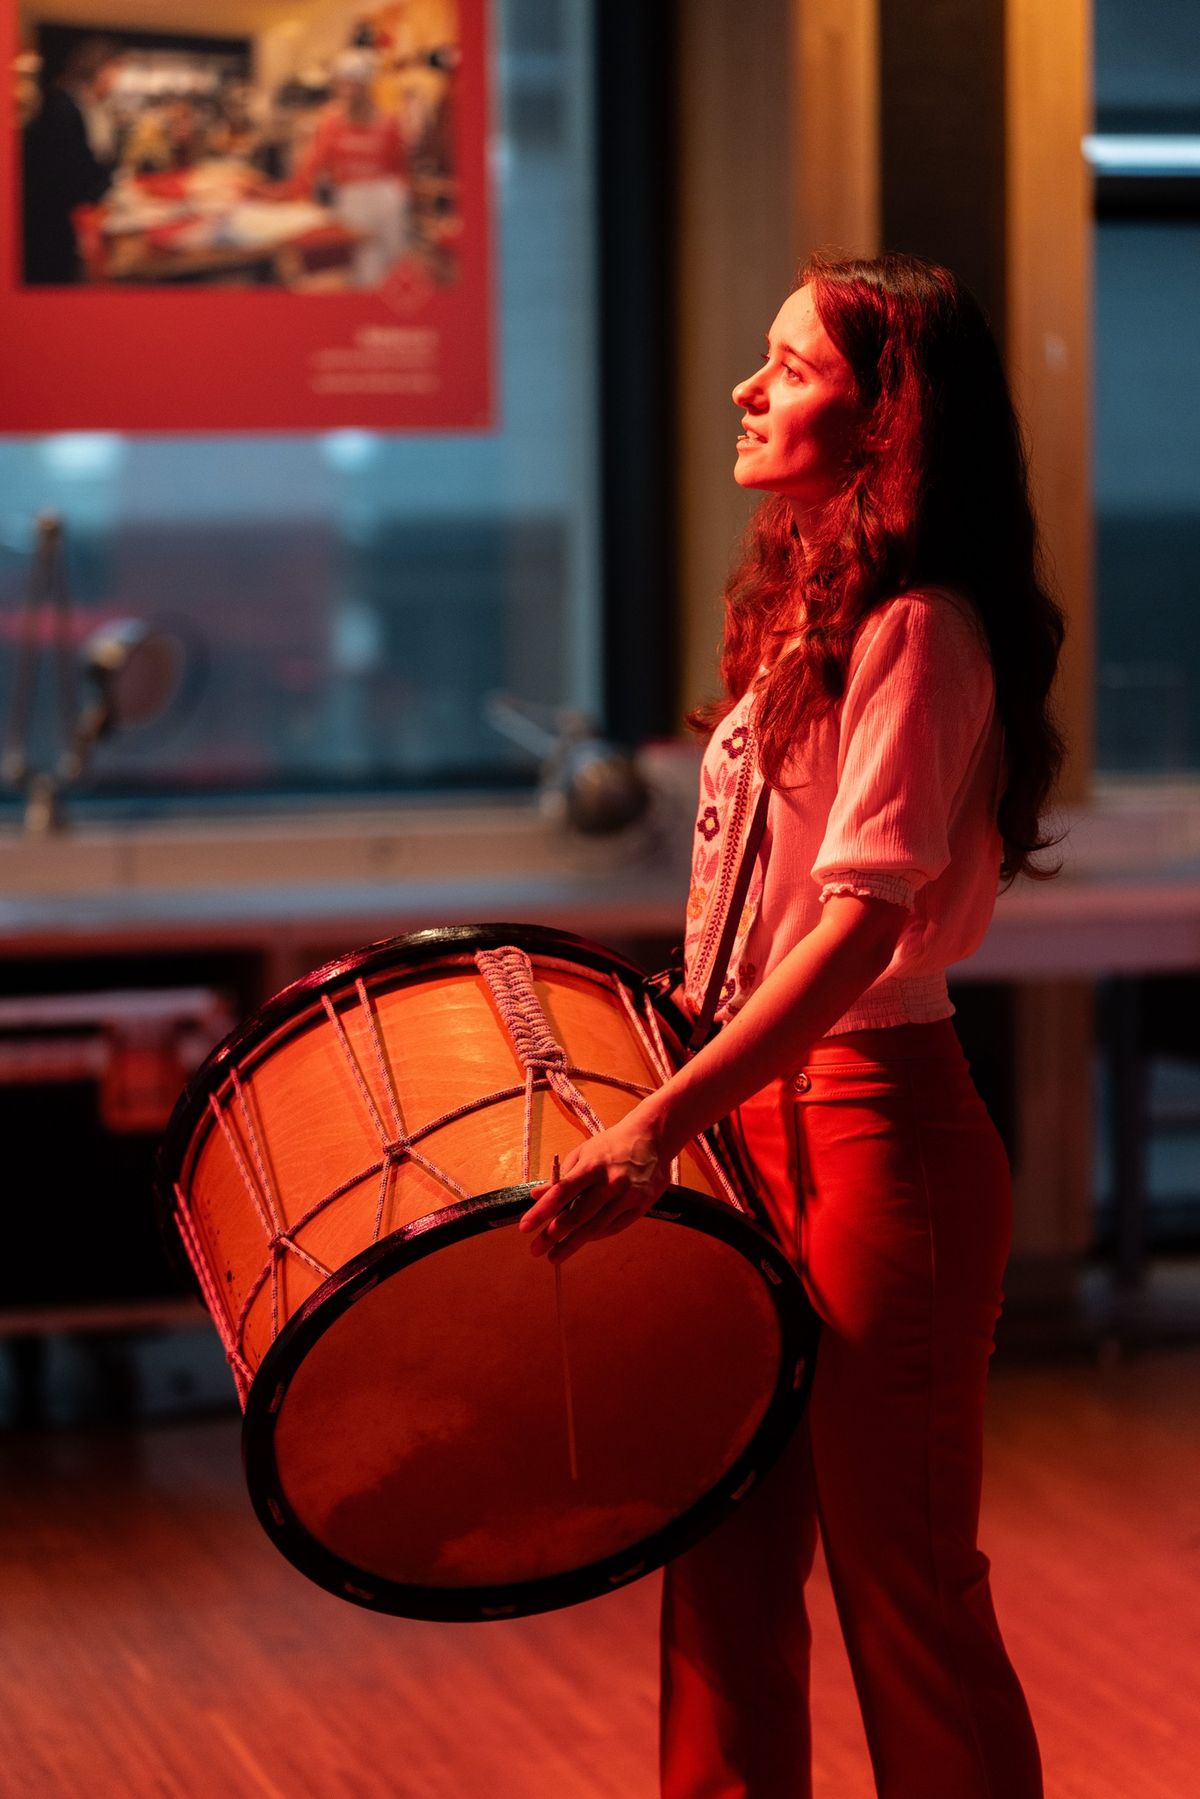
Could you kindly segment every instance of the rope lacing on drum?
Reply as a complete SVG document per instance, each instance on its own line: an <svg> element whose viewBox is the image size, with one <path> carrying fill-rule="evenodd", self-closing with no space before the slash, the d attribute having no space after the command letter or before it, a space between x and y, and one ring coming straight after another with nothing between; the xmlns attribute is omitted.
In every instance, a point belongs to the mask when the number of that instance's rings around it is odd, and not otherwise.
<svg viewBox="0 0 1200 1799"><path fill-rule="evenodd" d="M474 956L523 1067L524 1082L469 1099L411 1130L406 1127L389 1059L371 998L361 978L354 984L390 1124L386 1123L334 1002L325 994L321 1002L380 1143L380 1159L343 1179L287 1225L277 1197L262 1133L237 1070L230 1069L229 1087L241 1132L235 1128L228 1103L211 1094L208 1104L265 1234L269 1255L260 1273L251 1281L232 1323L227 1298L212 1276L204 1240L214 1228L207 1220L203 1236L181 1184L175 1186L177 1217L184 1246L217 1327L243 1404L254 1373L243 1352L250 1311L269 1279L273 1338L280 1329L280 1266L289 1254L325 1281L333 1272L294 1240L324 1211L364 1181L380 1177L372 1241L379 1239L396 1165L408 1158L460 1199L472 1197L463 1186L416 1146L450 1125L485 1109L524 1099L523 1182L530 1180L533 1094L553 1090L593 1134L604 1125L575 1083L581 1080L642 1099L653 1086L573 1064L556 1039L536 993L530 958L512 946ZM661 1084L673 1072L653 1002L646 997L637 1009L624 981L613 973L607 983L627 1015L651 1073ZM739 1212L746 1209L702 1136L692 1146L725 1196ZM574 965L545 957L547 971L578 973ZM679 1161L672 1161L671 1181L680 1183Z"/></svg>
<svg viewBox="0 0 1200 1799"><path fill-rule="evenodd" d="M392 1120L391 1134L384 1122L342 1020L329 996L322 994L322 1003L373 1124L379 1136L383 1159L372 1242L377 1241L381 1231L387 1198L395 1166L405 1158L415 1162L461 1200L470 1199L470 1194L452 1175L416 1148L414 1140L406 1131L391 1069L385 1051L376 1016L362 978L356 980L355 988Z"/></svg>
<svg viewBox="0 0 1200 1799"><path fill-rule="evenodd" d="M244 1409L253 1374L239 1347L240 1329L236 1334L230 1327L225 1305L213 1279L202 1249L187 1198L180 1184L176 1183L174 1189L176 1200L176 1219L188 1258L200 1287L204 1300L220 1336L226 1359L232 1371L240 1403Z"/></svg>
<svg viewBox="0 0 1200 1799"><path fill-rule="evenodd" d="M361 980L355 983L395 1134L390 1135L338 1015L334 1029L381 1144L380 1160L358 1170L321 1196L284 1230L281 1211L268 1176L268 1160L240 1079L231 1071L231 1087L259 1180L255 1179L237 1134L218 1098L210 1096L209 1107L227 1144L236 1169L263 1228L269 1253L262 1269L250 1283L231 1329L226 1301L208 1271L202 1241L183 1187L176 1185L177 1216L185 1247L222 1340L243 1404L254 1372L242 1352L250 1311L268 1279L272 1289L272 1336L279 1333L279 1261L288 1252L326 1279L332 1272L294 1241L317 1217L360 1184L377 1176L380 1182L371 1241L378 1241L395 1166L406 1157L420 1165L459 1199L469 1197L462 1185L416 1147L421 1140L435 1136L447 1126L490 1107L523 1098L527 1108L524 1180L529 1178L529 1117L533 1091L546 1091L549 1077L528 1072L524 1082L467 1100L407 1132L384 1044L367 990ZM592 1072L590 1079L640 1098L649 1090L606 1073ZM331 1002L323 1000L328 1015Z"/></svg>
<svg viewBox="0 0 1200 1799"><path fill-rule="evenodd" d="M209 1108L230 1151L236 1169L266 1234L268 1253L266 1266L247 1294L234 1327L230 1327L225 1300L216 1285L206 1261L188 1199L178 1182L175 1186L177 1220L187 1254L219 1332L243 1406L253 1373L242 1352L245 1326L251 1304L269 1277L271 1290L272 1337L278 1335L280 1320L280 1265L289 1254L315 1272L321 1280L328 1279L332 1271L295 1242L282 1216L258 1129L237 1069L230 1072L230 1086L250 1160L228 1113L215 1094L209 1096Z"/></svg>
<svg viewBox="0 0 1200 1799"><path fill-rule="evenodd" d="M626 985L616 974L610 976L612 986L626 1014L635 1035L658 1077L661 1086L671 1078L672 1068L666 1052L654 1007L648 996L643 998L644 1018L639 1016ZM673 1185L679 1185L681 1178L679 1156L672 1158L670 1169L670 1179Z"/></svg>
<svg viewBox="0 0 1200 1799"><path fill-rule="evenodd" d="M279 1328L279 1268L284 1255L290 1254L325 1280L333 1272L296 1243L290 1234L276 1196L259 1136L243 1084L236 1070L232 1070L230 1080L243 1130L250 1147L257 1179L251 1173L227 1113L214 1096L210 1097L210 1105L233 1156L241 1177L268 1235L272 1312L272 1336L277 1335Z"/></svg>
<svg viewBox="0 0 1200 1799"><path fill-rule="evenodd" d="M500 1017L525 1072L525 1093L522 1180L530 1179L533 1095L539 1075L570 1111L574 1112L591 1134L599 1134L605 1126L570 1077L593 1078L591 1071L575 1068L554 1035L536 992L531 960L525 952L511 945L492 951L477 951L474 959L489 988Z"/></svg>

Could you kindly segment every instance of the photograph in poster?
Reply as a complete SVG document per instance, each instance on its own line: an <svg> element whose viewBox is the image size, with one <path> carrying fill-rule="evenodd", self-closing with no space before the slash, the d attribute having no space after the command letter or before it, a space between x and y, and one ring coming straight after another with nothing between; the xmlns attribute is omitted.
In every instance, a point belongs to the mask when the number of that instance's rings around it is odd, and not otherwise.
<svg viewBox="0 0 1200 1799"><path fill-rule="evenodd" d="M97 366L57 371L59 392L28 370L4 405L6 429L81 427L172 429L305 427L343 423L441 428L490 424L484 0L392 0L372 6L315 0L8 0L15 79L8 93L8 269L0 309L58 352L71 341L64 318L94 340L102 332L110 368L136 354L139 381L122 387ZM169 321L207 373L164 385L144 356ZM233 377L247 333L258 337L259 372L226 409L220 405L221 376ZM62 386L74 393L75 418L62 417Z"/></svg>

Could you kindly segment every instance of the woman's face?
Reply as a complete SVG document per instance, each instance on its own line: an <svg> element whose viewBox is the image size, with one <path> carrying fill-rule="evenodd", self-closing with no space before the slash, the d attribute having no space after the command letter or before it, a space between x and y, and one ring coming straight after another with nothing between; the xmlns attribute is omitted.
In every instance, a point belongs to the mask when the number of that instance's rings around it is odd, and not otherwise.
<svg viewBox="0 0 1200 1799"><path fill-rule="evenodd" d="M743 412L743 434L738 437L735 478L740 486L780 493L805 510L822 505L843 484L849 462L857 446L863 417L852 371L825 331L808 287L801 287L788 296L772 324L761 368L733 389L733 401Z"/></svg>
<svg viewBox="0 0 1200 1799"><path fill-rule="evenodd" d="M368 84L354 77L343 76L336 79L334 85L334 97L336 102L340 104L344 111L352 116L360 116L370 110L371 102L370 88Z"/></svg>

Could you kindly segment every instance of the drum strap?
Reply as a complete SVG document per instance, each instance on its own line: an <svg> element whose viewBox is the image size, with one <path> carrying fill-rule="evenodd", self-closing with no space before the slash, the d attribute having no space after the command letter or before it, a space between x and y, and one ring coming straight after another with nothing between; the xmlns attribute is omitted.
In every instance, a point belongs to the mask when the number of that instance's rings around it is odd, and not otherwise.
<svg viewBox="0 0 1200 1799"><path fill-rule="evenodd" d="M753 870L764 833L771 791L770 783L764 779L745 837L739 866L706 990L704 1002L688 1042L688 1049L694 1054L706 1043L710 1036L732 952L737 928L745 902Z"/></svg>

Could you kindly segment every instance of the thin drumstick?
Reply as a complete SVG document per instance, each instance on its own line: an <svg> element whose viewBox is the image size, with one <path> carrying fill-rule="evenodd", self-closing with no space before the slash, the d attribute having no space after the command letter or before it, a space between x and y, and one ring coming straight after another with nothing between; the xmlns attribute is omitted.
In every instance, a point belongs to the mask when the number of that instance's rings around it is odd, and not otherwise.
<svg viewBox="0 0 1200 1799"><path fill-rule="evenodd" d="M554 1263L556 1311L563 1377L570 1477L573 1483L578 1481L578 1472L573 1395L562 1302L562 1268L560 1263ZM559 1159L557 1155L553 1158L552 1179L556 1183L560 1177Z"/></svg>

